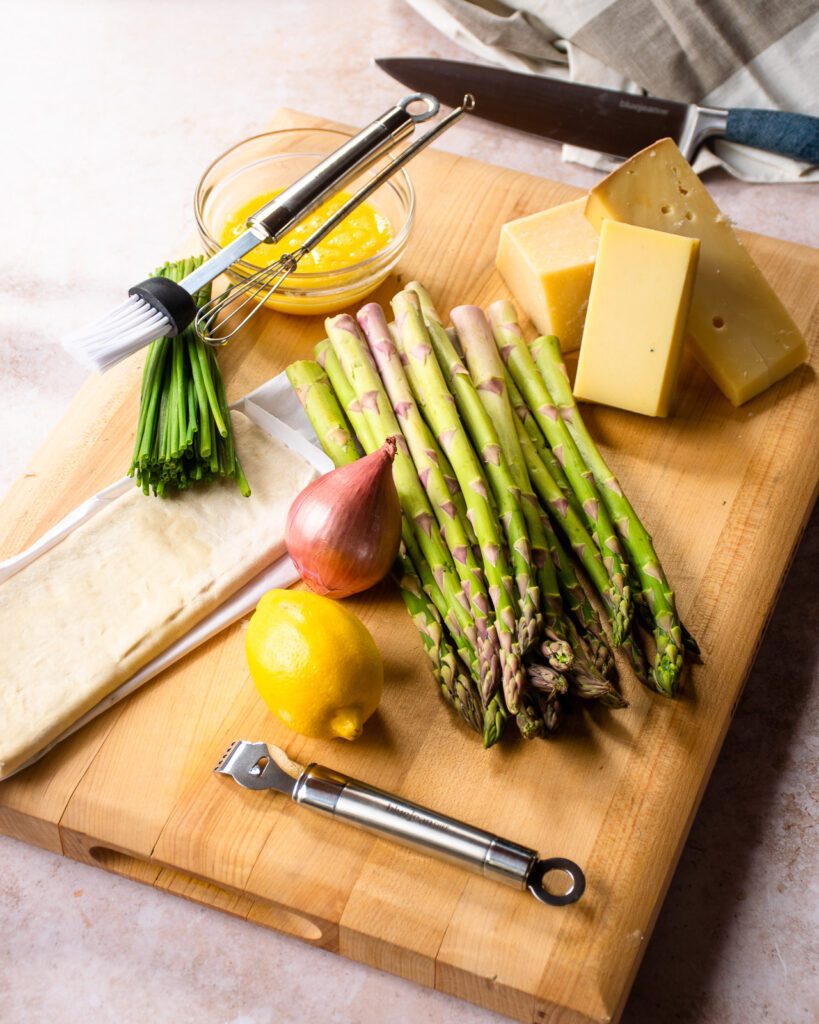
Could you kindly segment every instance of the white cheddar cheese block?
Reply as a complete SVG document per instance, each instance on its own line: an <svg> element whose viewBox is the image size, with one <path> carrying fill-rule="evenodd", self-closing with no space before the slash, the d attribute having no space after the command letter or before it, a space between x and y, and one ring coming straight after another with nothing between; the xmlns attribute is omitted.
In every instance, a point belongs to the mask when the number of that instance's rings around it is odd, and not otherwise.
<svg viewBox="0 0 819 1024"><path fill-rule="evenodd" d="M233 480L205 485L163 499L146 496L135 486L0 586L0 779L36 753L284 552L285 517L295 495L318 474L306 460L263 432L241 413L233 412L236 446L253 493L245 499Z"/></svg>
<svg viewBox="0 0 819 1024"><path fill-rule="evenodd" d="M701 247L688 328L689 337L696 357L729 400L737 407L760 393L806 360L806 341L782 304L733 231L729 223L671 139L664 139L635 155L591 190L585 208L586 217L598 231L607 218L701 240Z"/></svg>
<svg viewBox="0 0 819 1024"><path fill-rule="evenodd" d="M599 247L573 392L578 399L597 402L652 416L668 415L677 376L697 264L699 241L607 220L602 223Z"/></svg>
<svg viewBox="0 0 819 1024"><path fill-rule="evenodd" d="M516 300L541 333L557 335L563 351L574 351L580 344L599 237L584 216L585 196L577 200L503 224L496 259L498 269Z"/></svg>

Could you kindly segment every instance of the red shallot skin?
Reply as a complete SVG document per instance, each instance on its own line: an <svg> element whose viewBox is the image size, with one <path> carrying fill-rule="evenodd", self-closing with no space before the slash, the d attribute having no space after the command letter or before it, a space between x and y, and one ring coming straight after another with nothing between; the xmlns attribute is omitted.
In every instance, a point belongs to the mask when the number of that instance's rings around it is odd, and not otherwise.
<svg viewBox="0 0 819 1024"><path fill-rule="evenodd" d="M333 470L309 484L295 499L288 513L285 536L286 546L299 574L310 589L323 596L340 599L368 589L387 575L398 553L401 534L401 515L399 499L392 474L392 464L396 449L396 440L389 437L380 449L357 461Z"/></svg>

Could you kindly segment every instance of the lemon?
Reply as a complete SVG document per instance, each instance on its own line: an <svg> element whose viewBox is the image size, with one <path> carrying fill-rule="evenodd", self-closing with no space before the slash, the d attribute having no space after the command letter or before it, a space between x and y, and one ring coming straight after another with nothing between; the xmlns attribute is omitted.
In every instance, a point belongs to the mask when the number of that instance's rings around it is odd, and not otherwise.
<svg viewBox="0 0 819 1024"><path fill-rule="evenodd" d="M251 676L261 696L272 712L294 731L309 737L326 739L337 737L354 740L361 734L363 725L378 706L383 691L383 664L373 638L360 620L340 603L310 592L276 589L264 595L251 618L246 633L246 654Z"/></svg>

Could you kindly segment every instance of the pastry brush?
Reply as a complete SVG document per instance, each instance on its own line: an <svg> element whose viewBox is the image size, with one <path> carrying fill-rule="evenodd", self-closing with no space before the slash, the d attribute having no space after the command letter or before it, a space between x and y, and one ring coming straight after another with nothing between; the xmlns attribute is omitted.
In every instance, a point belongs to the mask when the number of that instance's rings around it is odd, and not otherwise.
<svg viewBox="0 0 819 1024"><path fill-rule="evenodd" d="M438 100L428 94L412 93L388 110L251 216L243 233L178 283L162 278L150 278L130 288L127 300L101 319L69 334L63 342L66 349L88 368L102 372L159 337L173 337L196 319L197 309L193 296L202 288L259 245L276 242L291 228L387 153L414 130L415 125L435 116L439 109ZM397 169L394 163L386 169Z"/></svg>

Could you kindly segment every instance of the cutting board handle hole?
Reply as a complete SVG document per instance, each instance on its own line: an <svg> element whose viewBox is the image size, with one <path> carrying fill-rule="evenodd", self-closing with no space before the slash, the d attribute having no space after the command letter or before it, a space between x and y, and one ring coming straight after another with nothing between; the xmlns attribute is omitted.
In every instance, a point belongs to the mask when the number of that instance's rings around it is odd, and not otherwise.
<svg viewBox="0 0 819 1024"><path fill-rule="evenodd" d="M88 851L93 860L102 867L108 870L140 881L146 879L146 869L150 864L150 860L145 860L117 850L101 846L93 846Z"/></svg>
<svg viewBox="0 0 819 1024"><path fill-rule="evenodd" d="M211 905L212 901L208 896L218 892L229 899L235 897L234 893L211 882L163 865L103 846L92 846L88 852L94 861L101 867L114 873L164 889L168 889L195 901ZM265 926L310 943L321 944L324 932L315 921L264 900L257 900L261 907L261 921ZM184 892L176 885L163 884L163 880L147 876L146 869L152 866L159 873L170 875L175 883L184 883Z"/></svg>

